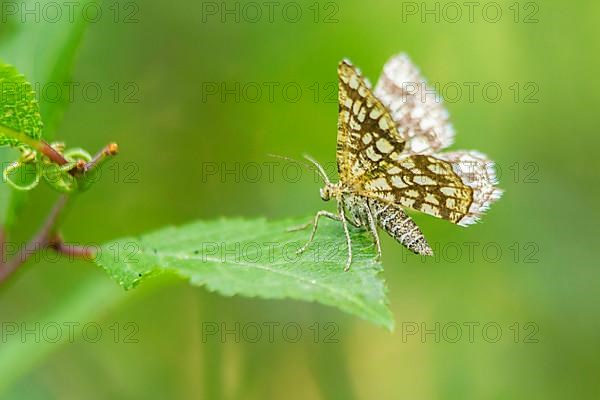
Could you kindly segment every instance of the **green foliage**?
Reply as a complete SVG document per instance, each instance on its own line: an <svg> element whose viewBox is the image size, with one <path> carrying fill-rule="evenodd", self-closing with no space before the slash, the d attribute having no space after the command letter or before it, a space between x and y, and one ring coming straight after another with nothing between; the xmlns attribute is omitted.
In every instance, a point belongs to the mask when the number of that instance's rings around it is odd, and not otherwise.
<svg viewBox="0 0 600 400"><path fill-rule="evenodd" d="M35 140L40 139L42 134L42 122L39 107L33 90L29 82L26 81L24 76L17 71L13 66L2 63L0 63L0 146L8 145L13 146L24 145L23 138L18 138L24 135Z"/></svg>
<svg viewBox="0 0 600 400"><path fill-rule="evenodd" d="M74 176L70 173L78 161L91 162L92 156L84 150L78 148L66 150L64 144L58 143L51 145L55 152L63 156L66 163L59 165L35 151L44 145L40 143L42 128L42 121L37 101L30 83L12 66L0 63L0 146L6 146L19 147L22 153L18 160L3 168L3 181L7 183L13 188L20 191L27 191L36 187L42 177L56 190L65 193L72 193L79 189L78 180L82 175ZM33 170L33 179L26 179L22 182L27 169ZM88 189L91 180L87 179L81 189ZM12 176L17 175L17 180Z"/></svg>
<svg viewBox="0 0 600 400"><path fill-rule="evenodd" d="M349 272L344 272L344 265L347 257L345 237L341 225L333 221L321 221L315 240L304 254L297 256L296 251L308 238L309 230L292 232L286 230L292 226L307 222L310 218L299 220L267 221L263 219L252 220L226 219L208 222L198 222L180 227L171 227L136 238L123 238L103 245L95 260L100 265L125 289L130 289L146 278L165 273L172 273L188 279L193 285L202 286L226 296L238 295L271 299L289 298L317 302L335 307L390 329L394 327L392 317L387 305L384 280L379 276L382 265L374 262L375 253L372 239L366 232L356 229L351 231L354 260Z"/></svg>
<svg viewBox="0 0 600 400"><path fill-rule="evenodd" d="M88 21L84 17L82 13L75 13L73 20L62 18L58 21L38 20L29 17L24 23L18 15L6 15L6 24L2 26L10 29L1 30L0 55L4 61L12 65L26 76L30 82L34 82L43 87L48 83L61 84L69 80L77 50ZM8 235L13 230L14 224L27 197L27 192L14 190L8 185L0 184L0 224ZM59 102L47 99L41 96L39 102L42 118L44 122L44 137L47 141L52 139L55 128L58 124L67 105L66 98ZM0 163L5 165L16 158L19 154L11 147L0 147ZM35 3L41 8L53 3L52 0L42 0ZM80 8L97 1L94 0L84 0L79 3ZM36 6L32 3L30 7Z"/></svg>
<svg viewBox="0 0 600 400"><path fill-rule="evenodd" d="M42 88L49 84L63 85L63 83L70 81L76 54L84 32L88 25L89 20L81 10L93 3L100 3L96 0L80 0L75 8L79 11L73 13L73 17L69 18L66 13L57 20L45 18L22 17L19 13L13 14L7 14L3 16L11 29L3 33L0 42L0 55L3 60L14 66L32 82ZM40 95L39 100L40 108L44 124L44 137L48 140L52 140L56 128L59 123L68 104L67 96L63 96L58 100ZM19 2L19 6L31 9L51 9L62 3L51 0L30 0L23 2Z"/></svg>
<svg viewBox="0 0 600 400"><path fill-rule="evenodd" d="M74 21L64 18L57 22L39 21L29 17L23 24L18 15L2 15L7 18L0 28L0 55L3 60L13 65L31 81L43 86L49 83L61 84L69 79L76 53L87 23L80 13L75 13ZM51 324L76 321L89 321L123 300L122 291L115 291L107 280L97 276L91 276L72 285L40 303L38 296L18 297L17 301L10 300L11 293L39 293L56 288L52 279L43 279L38 286L19 286L24 281L15 281L8 283L20 288L11 292L10 287L3 288L3 302L20 317L14 323L31 325L39 322ZM7 398L6 391L14 382L37 366L63 345L68 344L68 335L63 336L59 341L23 341L19 334L5 340L0 347L0 397ZM10 185L0 183L0 225L9 238L16 229L16 222L28 196L27 192L13 190ZM44 137L48 140L52 139L55 127L60 120L66 105L65 98L60 102L50 101L41 97L39 103L44 124ZM0 163L6 165L21 154L13 147L0 147ZM42 7L53 0L43 0L35 2ZM95 0L85 0L78 3L82 7ZM33 312L25 304L35 304ZM8 310L3 310L4 317L8 318Z"/></svg>
<svg viewBox="0 0 600 400"><path fill-rule="evenodd" d="M86 163L92 161L92 156L85 150L79 148L75 148L62 152L62 154L68 162L64 165L60 166L44 160L42 167L42 175L48 184L56 190L65 193L73 193L80 189L79 180L80 176L75 177L68 172L75 166L75 165L78 160L82 160ZM89 188L86 184L85 189Z"/></svg>

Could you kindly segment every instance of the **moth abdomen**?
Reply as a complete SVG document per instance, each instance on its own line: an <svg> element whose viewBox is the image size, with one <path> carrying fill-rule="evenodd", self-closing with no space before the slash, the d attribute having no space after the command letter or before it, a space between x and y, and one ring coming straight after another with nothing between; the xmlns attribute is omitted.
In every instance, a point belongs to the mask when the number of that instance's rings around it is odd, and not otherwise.
<svg viewBox="0 0 600 400"><path fill-rule="evenodd" d="M377 225L400 243L416 254L432 256L433 252L419 228L413 220L403 211L401 207L390 203L387 204L372 198L368 200L368 204L376 221Z"/></svg>

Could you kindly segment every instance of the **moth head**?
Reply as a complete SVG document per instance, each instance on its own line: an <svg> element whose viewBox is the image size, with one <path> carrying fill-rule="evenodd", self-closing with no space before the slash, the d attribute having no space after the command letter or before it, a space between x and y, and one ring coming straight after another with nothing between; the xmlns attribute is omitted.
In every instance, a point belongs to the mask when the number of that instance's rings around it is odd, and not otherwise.
<svg viewBox="0 0 600 400"><path fill-rule="evenodd" d="M331 198L331 189L329 185L326 185L326 186L320 189L320 195L323 201L329 201Z"/></svg>

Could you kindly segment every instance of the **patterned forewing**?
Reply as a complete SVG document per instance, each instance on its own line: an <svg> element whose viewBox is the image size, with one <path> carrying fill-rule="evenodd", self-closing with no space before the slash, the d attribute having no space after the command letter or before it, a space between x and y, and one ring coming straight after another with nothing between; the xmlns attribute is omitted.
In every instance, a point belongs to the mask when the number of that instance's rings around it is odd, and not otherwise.
<svg viewBox="0 0 600 400"><path fill-rule="evenodd" d="M373 94L368 84L352 64L344 59L338 66L339 86L339 105L337 151L337 160L339 176L342 183L348 186L354 186L359 185L371 171L377 169L377 163L382 159L382 155L391 153L400 154L404 147L404 143L398 134L391 116L386 108Z"/></svg>
<svg viewBox="0 0 600 400"><path fill-rule="evenodd" d="M377 165L377 169L370 171L368 178L364 180L364 186L360 189L359 193L365 196L377 198L385 202L400 205L411 208L458 224L468 213L473 199L473 189L464 183L460 177L454 171L450 163L428 155L395 156L391 155L386 156L382 155L382 159Z"/></svg>
<svg viewBox="0 0 600 400"><path fill-rule="evenodd" d="M455 159L444 159L442 155L412 154L417 148L410 147L415 139L429 137L428 147L421 149L427 153L450 144L453 132L441 107L440 112L442 131L428 130L429 136L413 127L416 136L398 133L405 121L394 120L388 108L373 93L369 85L352 64L345 60L339 64L339 107L337 153L338 170L342 184L359 195L379 200L387 204L407 207L459 224L467 224L474 220L479 208L476 196L478 188L454 168L458 165ZM393 62L412 65L401 57ZM387 87L379 85L382 95L389 95L382 88ZM419 120L419 113L411 113L415 120ZM439 104L432 104L431 109L438 109ZM421 129L424 122L419 122Z"/></svg>

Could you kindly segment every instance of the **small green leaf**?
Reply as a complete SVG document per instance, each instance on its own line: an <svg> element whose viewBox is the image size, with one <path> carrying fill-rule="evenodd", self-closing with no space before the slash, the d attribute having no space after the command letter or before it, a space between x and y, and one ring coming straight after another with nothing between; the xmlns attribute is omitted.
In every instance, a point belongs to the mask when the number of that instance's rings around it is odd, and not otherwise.
<svg viewBox="0 0 600 400"><path fill-rule="evenodd" d="M296 252L308 239L310 229L288 233L287 228L307 222L310 218L299 220L267 221L263 219L255 220L229 219L206 222L198 222L180 227L171 227L136 238L124 238L102 245L94 261L101 266L125 289L130 289L146 278L164 273L173 273L190 280L193 285L202 286L226 296L238 295L271 299L289 298L317 302L335 307L393 330L393 320L387 304L385 283L379 274L382 270L381 264L374 262L375 252L372 238L363 230L351 229L354 259L350 271L343 272L347 256L346 241L341 224L330 220L321 221L314 241L306 252L298 256Z"/></svg>
<svg viewBox="0 0 600 400"><path fill-rule="evenodd" d="M31 86L19 72L12 66L0 62L0 146L10 145L15 146L23 144L23 142L11 135L10 129L17 134L24 134L28 137L36 140L41 138L42 130L42 122L39 107L33 90Z"/></svg>
<svg viewBox="0 0 600 400"><path fill-rule="evenodd" d="M89 21L82 12L74 13L73 19L64 17L57 20L28 18L23 22L20 14L2 15L3 21L0 31L0 55L4 61L14 66L38 87L43 88L50 84L61 85L69 81L76 54ZM6 235L11 235L18 217L28 196L26 192L13 190L9 185L0 184L0 226ZM54 137L54 133L68 103L68 96L61 96L60 101L39 95L40 108L44 123L44 138L48 141ZM4 165L15 160L19 154L11 147L0 147L0 163ZM53 0L34 0L28 7L38 7L42 9L57 3ZM85 8L97 0L80 0L77 7Z"/></svg>

